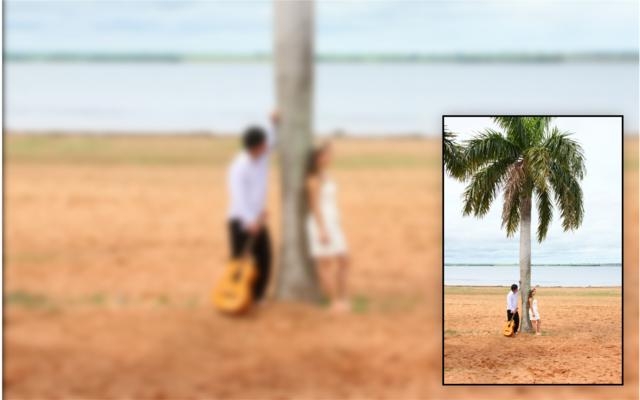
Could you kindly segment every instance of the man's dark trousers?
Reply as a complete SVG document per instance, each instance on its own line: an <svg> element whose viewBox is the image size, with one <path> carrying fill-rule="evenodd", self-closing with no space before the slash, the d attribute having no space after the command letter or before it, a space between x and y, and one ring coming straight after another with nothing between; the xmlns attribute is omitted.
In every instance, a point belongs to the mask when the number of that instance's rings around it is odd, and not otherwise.
<svg viewBox="0 0 640 400"><path fill-rule="evenodd" d="M269 233L266 227L262 227L254 239L252 247L249 250L254 260L258 273L253 289L254 300L259 301L264 297L269 281L272 258L271 251L271 246ZM244 229L240 220L234 219L229 221L229 232L231 252L232 258L237 258L241 256L249 238L249 233Z"/></svg>
<svg viewBox="0 0 640 400"><path fill-rule="evenodd" d="M507 314L508 320L514 319L514 335L518 330L520 321L519 320L519 313L516 311L514 315L511 310L507 310Z"/></svg>

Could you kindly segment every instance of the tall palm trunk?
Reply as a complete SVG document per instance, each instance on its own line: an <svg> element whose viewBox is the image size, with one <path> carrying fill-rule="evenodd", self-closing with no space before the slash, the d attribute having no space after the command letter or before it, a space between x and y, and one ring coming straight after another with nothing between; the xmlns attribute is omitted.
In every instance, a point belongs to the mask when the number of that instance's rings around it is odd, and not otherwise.
<svg viewBox="0 0 640 400"><path fill-rule="evenodd" d="M304 173L306 156L311 145L312 129L313 67L314 48L313 43L314 28L313 23L314 6L313 1L274 1L275 21L275 44L277 100L281 116L278 138L282 183L282 245L280 255L280 265L276 292L277 298L289 300L314 300L318 298L318 288L317 281L307 248L307 239L305 223L307 213L304 198Z"/></svg>
<svg viewBox="0 0 640 400"><path fill-rule="evenodd" d="M531 223L532 195L530 190L521 198L520 211L520 245L519 252L520 280L520 287L522 303L521 312L521 331L530 332L532 329L528 311L528 298L527 298L531 283Z"/></svg>

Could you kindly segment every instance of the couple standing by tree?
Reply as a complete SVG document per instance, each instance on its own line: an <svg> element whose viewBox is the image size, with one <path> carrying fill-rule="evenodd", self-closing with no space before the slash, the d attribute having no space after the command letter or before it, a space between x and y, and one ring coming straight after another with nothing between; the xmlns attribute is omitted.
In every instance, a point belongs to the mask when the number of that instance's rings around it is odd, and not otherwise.
<svg viewBox="0 0 640 400"><path fill-rule="evenodd" d="M513 336L517 335L520 323L520 319L517 294L518 292L518 284L512 284L509 292L506 297L507 311L507 320L509 321L513 320ZM540 329L541 327L541 320L538 305L538 301L535 295L538 288L533 288L528 291L527 301L528 317L535 330L536 335L541 335Z"/></svg>
<svg viewBox="0 0 640 400"><path fill-rule="evenodd" d="M245 251L251 252L258 274L252 288L254 302L263 303L271 275L272 255L272 246L267 221L266 199L267 197L270 154L276 142L276 133L281 119L277 111L271 114L271 126L266 129L256 126L252 126L246 129L242 138L242 149L233 159L228 172L228 189L230 201L228 215L228 227L232 258L242 257ZM346 284L348 263L346 241L341 227L336 198L337 187L328 172L332 159L332 148L328 142L309 150L304 180L306 219L306 235L308 239L308 250L311 255L325 295L331 303L331 308L336 311L348 311L349 307Z"/></svg>

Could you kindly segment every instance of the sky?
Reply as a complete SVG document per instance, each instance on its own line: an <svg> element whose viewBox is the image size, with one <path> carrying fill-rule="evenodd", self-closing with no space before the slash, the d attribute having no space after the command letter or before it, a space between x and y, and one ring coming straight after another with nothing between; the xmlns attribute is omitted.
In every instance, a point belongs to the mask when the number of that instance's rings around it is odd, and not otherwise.
<svg viewBox="0 0 640 400"><path fill-rule="evenodd" d="M532 216L532 263L555 263L559 264L580 263L621 263L622 168L621 161L622 150L621 119L617 117L602 118L598 117L559 117L551 123L559 128L572 133L572 137L582 145L586 161L586 175L582 183L585 213L582 226L578 230L566 232L562 230L558 211L554 207L554 219L549 229L546 240L539 244L535 238L538 217L534 201ZM462 217L462 195L465 184L446 176L444 188L444 215L445 263L504 263L517 264L519 259L519 232L511 238L507 238L505 231L501 228L502 192L498 194L488 214L481 219L472 216ZM458 140L464 141L486 128L500 129L490 118L470 117L446 117L445 124L449 130L458 134Z"/></svg>
<svg viewBox="0 0 640 400"><path fill-rule="evenodd" d="M586 0L562 1L495 1L467 0L436 1L384 0L358 1L317 1L316 11L317 53L450 53L638 51L639 6L637 1L594 1ZM5 47L10 52L192 52L245 54L270 52L272 45L272 0L262 1L189 1L46 0L7 0L5 4Z"/></svg>

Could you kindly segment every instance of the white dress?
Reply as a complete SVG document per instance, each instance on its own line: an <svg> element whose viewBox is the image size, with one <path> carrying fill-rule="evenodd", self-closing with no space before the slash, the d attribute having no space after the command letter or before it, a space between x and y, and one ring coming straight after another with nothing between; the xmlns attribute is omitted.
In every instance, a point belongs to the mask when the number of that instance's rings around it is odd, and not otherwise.
<svg viewBox="0 0 640 400"><path fill-rule="evenodd" d="M347 247L345 238L340 223L340 217L337 205L337 186L330 178L324 177L321 181L319 192L318 204L327 234L328 238L328 243L322 243L320 239L320 231L315 217L310 213L307 218L307 228L311 255L314 257L323 257L343 255L347 253Z"/></svg>
<svg viewBox="0 0 640 400"><path fill-rule="evenodd" d="M531 306L531 307L529 310L529 314L530 320L540 320L540 318L538 310L538 304L537 299L533 299Z"/></svg>

